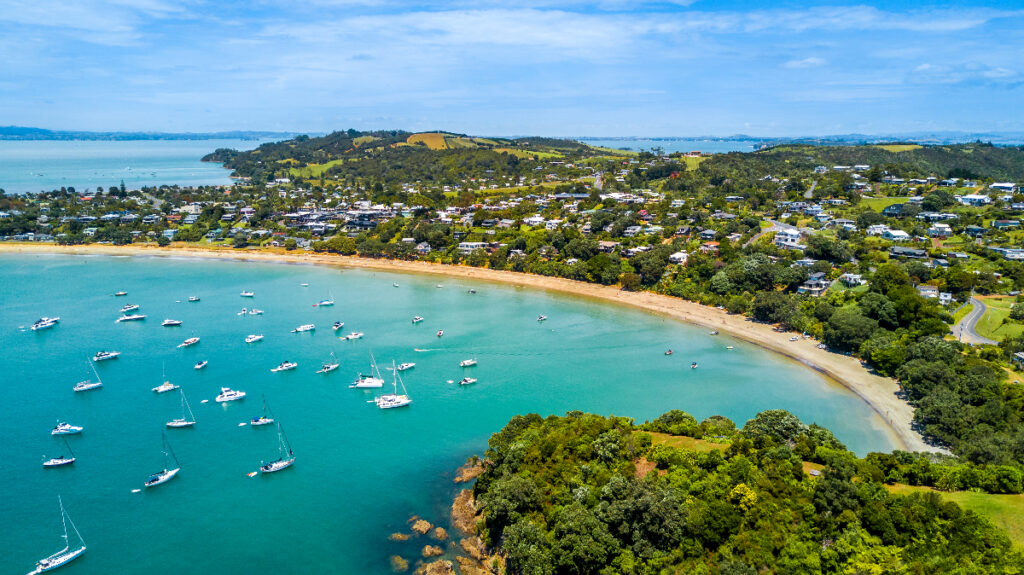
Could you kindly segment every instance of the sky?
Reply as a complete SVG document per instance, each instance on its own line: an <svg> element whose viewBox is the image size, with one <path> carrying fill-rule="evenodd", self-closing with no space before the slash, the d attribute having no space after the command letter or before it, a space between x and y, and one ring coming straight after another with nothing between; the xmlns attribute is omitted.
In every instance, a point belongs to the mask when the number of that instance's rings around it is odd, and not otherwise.
<svg viewBox="0 0 1024 575"><path fill-rule="evenodd" d="M71 130L205 131L254 130L326 132L337 129L444 130L477 135L634 136L886 134L937 131L1024 131L1024 0L996 2L755 2L720 0L563 0L440 0L433 2L393 0L0 0L0 124Z"/></svg>

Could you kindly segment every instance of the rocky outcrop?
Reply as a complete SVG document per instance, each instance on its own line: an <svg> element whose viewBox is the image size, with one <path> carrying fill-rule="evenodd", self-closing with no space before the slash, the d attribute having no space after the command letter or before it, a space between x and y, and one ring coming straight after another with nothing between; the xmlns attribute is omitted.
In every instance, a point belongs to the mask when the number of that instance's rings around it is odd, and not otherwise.
<svg viewBox="0 0 1024 575"><path fill-rule="evenodd" d="M477 478L484 470L483 463L479 460L468 463L459 468L454 479L454 483L463 483L471 481Z"/></svg>
<svg viewBox="0 0 1024 575"><path fill-rule="evenodd" d="M443 554L444 550L438 546L426 545L422 550L422 557L426 558L438 556Z"/></svg>
<svg viewBox="0 0 1024 575"><path fill-rule="evenodd" d="M394 541L398 541L400 542L409 540L412 536L408 534L402 533L395 532L397 533L393 533L389 536L389 540Z"/></svg>
<svg viewBox="0 0 1024 575"><path fill-rule="evenodd" d="M416 533L421 535L425 534L433 528L433 525L427 521L422 519L417 519L412 526L412 530Z"/></svg>
<svg viewBox="0 0 1024 575"><path fill-rule="evenodd" d="M453 563L447 560L440 560L425 564L416 570L416 575L454 575L455 571Z"/></svg>
<svg viewBox="0 0 1024 575"><path fill-rule="evenodd" d="M408 561L397 555L395 555L390 558L391 567L393 571L397 573L401 573L407 571L409 567Z"/></svg>
<svg viewBox="0 0 1024 575"><path fill-rule="evenodd" d="M476 516L476 512L475 501L471 490L466 489L461 491L454 500L452 507L452 514L453 526L460 531L466 534L471 534L475 532Z"/></svg>
<svg viewBox="0 0 1024 575"><path fill-rule="evenodd" d="M447 531L441 527L436 527L433 531L432 536L439 541L443 541L447 540L449 536Z"/></svg>

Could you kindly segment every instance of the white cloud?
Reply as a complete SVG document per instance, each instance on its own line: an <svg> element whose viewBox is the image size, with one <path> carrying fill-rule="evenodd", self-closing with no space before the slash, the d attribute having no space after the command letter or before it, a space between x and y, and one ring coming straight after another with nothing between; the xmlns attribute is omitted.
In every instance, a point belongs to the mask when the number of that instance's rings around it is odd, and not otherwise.
<svg viewBox="0 0 1024 575"><path fill-rule="evenodd" d="M809 57L801 59L795 60L790 60L785 63L784 67L792 69L797 69L810 68L823 66L828 63L825 59L818 57Z"/></svg>

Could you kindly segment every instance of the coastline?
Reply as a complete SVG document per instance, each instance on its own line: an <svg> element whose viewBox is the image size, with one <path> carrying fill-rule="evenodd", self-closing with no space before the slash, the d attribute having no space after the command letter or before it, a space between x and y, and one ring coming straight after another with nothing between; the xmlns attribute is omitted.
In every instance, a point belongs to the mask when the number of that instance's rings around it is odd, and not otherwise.
<svg viewBox="0 0 1024 575"><path fill-rule="evenodd" d="M0 254L54 254L216 258L273 263L296 263L367 269L391 272L436 275L500 283L520 287L539 289L628 306L695 325L716 330L798 361L855 393L873 409L892 432L894 448L912 451L936 451L912 428L913 407L897 397L899 386L894 380L870 373L858 359L818 349L816 340L804 339L794 342L789 341L790 334L774 332L771 326L693 302L650 292L627 292L614 287L517 272L415 261L404 261L277 250L238 250L227 248L116 246L110 245L64 246L30 243L0 243Z"/></svg>

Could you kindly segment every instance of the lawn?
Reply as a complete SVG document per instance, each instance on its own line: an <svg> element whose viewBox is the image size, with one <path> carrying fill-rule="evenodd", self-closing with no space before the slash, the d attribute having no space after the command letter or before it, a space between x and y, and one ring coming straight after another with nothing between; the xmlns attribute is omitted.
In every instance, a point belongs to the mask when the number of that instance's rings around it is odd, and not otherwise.
<svg viewBox="0 0 1024 575"><path fill-rule="evenodd" d="M535 151L515 149L506 147L499 148L495 148L493 151L507 153L520 158L532 159L534 156L542 160L563 158L565 156L555 152Z"/></svg>
<svg viewBox="0 0 1024 575"><path fill-rule="evenodd" d="M922 148L922 146L914 144L892 144L888 145L876 145L875 147L883 149L890 152L901 152L910 151Z"/></svg>
<svg viewBox="0 0 1024 575"><path fill-rule="evenodd" d="M1007 531L1013 544L1019 548L1024 546L1024 495L998 495L970 492L939 492L944 499L955 502L963 508L975 512L988 519L997 526ZM893 493L907 495L916 492L924 492L933 490L927 487L917 487L902 485L887 485L886 488Z"/></svg>
<svg viewBox="0 0 1024 575"><path fill-rule="evenodd" d="M699 157L693 157L685 156L682 158L688 170L696 170L700 163L708 158L703 156Z"/></svg>
<svg viewBox="0 0 1024 575"><path fill-rule="evenodd" d="M430 150L441 150L448 149L444 134L434 132L436 133L422 133L414 134L408 137L407 142L410 144L424 143Z"/></svg>
<svg viewBox="0 0 1024 575"><path fill-rule="evenodd" d="M673 436L668 434L656 432L646 432L652 436L652 445L665 445L671 447L702 452L709 452L716 449L723 450L727 448L729 444L721 444L708 441L684 436Z"/></svg>
<svg viewBox="0 0 1024 575"><path fill-rule="evenodd" d="M968 301L965 305L961 306L958 310L954 312L953 316L954 324L958 322L965 316L973 310L973 304Z"/></svg>
<svg viewBox="0 0 1024 575"><path fill-rule="evenodd" d="M985 313L976 325L976 330L979 335L995 340L1000 341L1007 337L1017 336L1024 332L1024 324L1017 322L1003 324L1003 320L1009 317L1010 308L1016 301L1016 297L994 296L985 296L979 298L984 302L987 308Z"/></svg>
<svg viewBox="0 0 1024 575"><path fill-rule="evenodd" d="M345 162L345 159L338 159L322 164L308 164L307 166L300 168L293 168L289 169L289 174L293 176L299 176L309 178L319 177L331 167Z"/></svg>
<svg viewBox="0 0 1024 575"><path fill-rule="evenodd" d="M880 198L861 198L860 205L865 206L877 212L881 212L885 208L891 205L904 202L908 199L904 197L884 197Z"/></svg>

